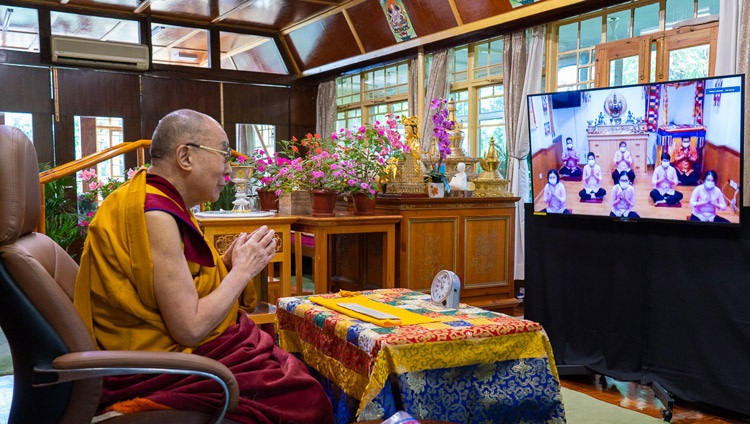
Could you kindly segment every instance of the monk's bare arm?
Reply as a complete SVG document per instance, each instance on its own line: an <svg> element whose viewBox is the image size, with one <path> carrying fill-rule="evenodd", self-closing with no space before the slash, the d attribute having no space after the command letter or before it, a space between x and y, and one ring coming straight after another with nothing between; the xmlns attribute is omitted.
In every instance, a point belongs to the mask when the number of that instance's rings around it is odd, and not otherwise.
<svg viewBox="0 0 750 424"><path fill-rule="evenodd" d="M182 243L177 224L172 216L159 210L145 213L154 268L154 292L166 326L174 339L179 343L186 346L194 346L199 342L224 319L241 292L249 281L266 266L273 254L267 251L276 247L264 245L265 236L255 235L241 235L238 239L232 255L233 259L233 269L210 295L199 298L182 249Z"/></svg>

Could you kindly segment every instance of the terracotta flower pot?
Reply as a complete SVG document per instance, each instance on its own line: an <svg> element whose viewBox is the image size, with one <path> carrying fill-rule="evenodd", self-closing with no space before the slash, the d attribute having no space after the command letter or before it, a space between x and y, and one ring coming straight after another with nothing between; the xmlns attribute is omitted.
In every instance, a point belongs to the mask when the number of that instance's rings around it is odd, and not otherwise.
<svg viewBox="0 0 750 424"><path fill-rule="evenodd" d="M370 198L368 194L362 193L353 193L352 197L355 209L354 214L364 216L374 215L376 205L377 197Z"/></svg>
<svg viewBox="0 0 750 424"><path fill-rule="evenodd" d="M274 190L269 190L258 188L256 191L259 201L261 211L279 211L279 197Z"/></svg>
<svg viewBox="0 0 750 424"><path fill-rule="evenodd" d="M310 190L311 207L312 211L312 216L317 217L330 217L334 216L334 211L337 193L335 191L323 190Z"/></svg>

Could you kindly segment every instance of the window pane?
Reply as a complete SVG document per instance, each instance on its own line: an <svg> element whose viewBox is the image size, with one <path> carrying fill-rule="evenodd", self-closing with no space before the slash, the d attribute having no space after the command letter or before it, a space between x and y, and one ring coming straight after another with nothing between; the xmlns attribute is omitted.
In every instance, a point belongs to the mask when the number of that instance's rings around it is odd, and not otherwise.
<svg viewBox="0 0 750 424"><path fill-rule="evenodd" d="M14 50L34 52L39 52L39 32L38 15L37 10L25 8L17 7L0 6L0 16L3 20L3 26L2 37L0 37L0 48Z"/></svg>
<svg viewBox="0 0 750 424"><path fill-rule="evenodd" d="M152 43L153 47L152 56L152 62L157 63L185 66L208 68L209 64L208 52L205 47L208 46L208 31L206 30L161 24L152 24ZM175 40L180 41L175 44Z"/></svg>
<svg viewBox="0 0 750 424"><path fill-rule="evenodd" d="M624 10L619 12L607 15L607 36L606 38L607 42L615 41L625 39L630 37L630 10Z"/></svg>
<svg viewBox="0 0 750 424"><path fill-rule="evenodd" d="M694 1L676 0L667 0L666 4L665 21L665 29L669 29L673 28L675 24L681 21L691 19L694 17Z"/></svg>
<svg viewBox="0 0 750 424"><path fill-rule="evenodd" d="M649 5L643 6L635 9L634 14L634 36L644 35L655 32L659 30L659 3L654 3Z"/></svg>
<svg viewBox="0 0 750 424"><path fill-rule="evenodd" d="M590 63L590 59L591 53L590 51L584 51L579 54L579 65L586 65Z"/></svg>
<svg viewBox="0 0 750 424"><path fill-rule="evenodd" d="M279 51L272 38L253 35L243 34L228 32L220 32L221 68L227 69L278 74L288 74L288 71Z"/></svg>
<svg viewBox="0 0 750 424"><path fill-rule="evenodd" d="M22 113L0 112L0 124L16 127L22 131L29 139L33 144L33 115L30 113Z"/></svg>
<svg viewBox="0 0 750 424"><path fill-rule="evenodd" d="M558 46L558 52L565 52L578 49L578 23L571 23L573 24L564 25L559 27Z"/></svg>
<svg viewBox="0 0 750 424"><path fill-rule="evenodd" d="M122 118L112 117L98 117L74 116L74 140L76 160L86 156L122 143ZM111 179L115 180L124 181L124 155L120 156L98 163L94 168L100 182L105 183ZM78 194L82 194L90 188L85 187L79 173L77 173L77 184Z"/></svg>
<svg viewBox="0 0 750 424"><path fill-rule="evenodd" d="M566 54L568 55L563 55L558 58L558 85L565 85L572 84L576 82L577 73L576 58L577 54Z"/></svg>
<svg viewBox="0 0 750 424"><path fill-rule="evenodd" d="M698 4L697 17L701 17L709 15L718 15L720 11L720 0L698 0Z"/></svg>
<svg viewBox="0 0 750 424"><path fill-rule="evenodd" d="M590 19L581 22L581 35L580 48L594 47L596 45L601 43L602 38L601 19L600 17Z"/></svg>
<svg viewBox="0 0 750 424"><path fill-rule="evenodd" d="M257 150L261 150L266 151L269 155L273 155L275 151L276 141L276 129L275 125L252 124L237 123L236 126L236 141L237 151L248 155Z"/></svg>
<svg viewBox="0 0 750 424"><path fill-rule="evenodd" d="M708 76L709 52L709 45L703 45L677 50L673 50L669 52L669 80L675 80L695 78L699 78Z"/></svg>
<svg viewBox="0 0 750 424"><path fill-rule="evenodd" d="M465 47L454 49L453 62L453 82L466 81L468 77L467 73L468 71L468 46Z"/></svg>
<svg viewBox="0 0 750 424"><path fill-rule="evenodd" d="M468 111L469 107L468 102L468 90L457 91L451 92L449 98L454 101L455 113L456 118L459 123L466 123L468 120Z"/></svg>
<svg viewBox="0 0 750 424"><path fill-rule="evenodd" d="M91 39L140 44L140 28L138 22L118 19L59 12L50 11L51 31L52 35L68 36Z"/></svg>
<svg viewBox="0 0 750 424"><path fill-rule="evenodd" d="M610 67L609 86L619 86L633 84L637 84L638 80L638 55L614 60L610 60Z"/></svg>

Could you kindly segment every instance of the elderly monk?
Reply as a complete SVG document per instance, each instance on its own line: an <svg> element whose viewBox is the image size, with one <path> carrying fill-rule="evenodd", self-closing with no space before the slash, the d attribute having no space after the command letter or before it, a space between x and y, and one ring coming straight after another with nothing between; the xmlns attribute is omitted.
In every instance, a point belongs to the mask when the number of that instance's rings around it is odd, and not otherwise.
<svg viewBox="0 0 750 424"><path fill-rule="evenodd" d="M145 350L190 352L219 360L237 376L241 397L238 411L226 415L230 420L246 423L333 423L332 407L320 384L310 376L303 362L276 346L271 336L257 328L242 309L241 300L254 309L255 295L251 279L267 266L275 251L274 232L264 226L251 234L240 234L222 258L204 238L189 207L218 199L231 171L229 160L231 151L226 133L212 117L190 110L178 110L167 115L159 123L153 135L151 149L152 167L138 172L103 202L89 228L76 285L74 303L101 349ZM209 380L169 375L137 375L106 378L101 404L107 411L122 412L169 408L193 409L210 412L222 404L219 385Z"/></svg>

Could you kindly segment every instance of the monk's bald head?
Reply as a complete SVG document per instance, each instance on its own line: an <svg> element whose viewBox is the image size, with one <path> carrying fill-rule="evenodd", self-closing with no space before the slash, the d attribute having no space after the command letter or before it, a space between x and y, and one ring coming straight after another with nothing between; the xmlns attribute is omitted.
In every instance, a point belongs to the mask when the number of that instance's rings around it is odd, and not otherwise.
<svg viewBox="0 0 750 424"><path fill-rule="evenodd" d="M153 159L162 159L171 157L174 153L177 146L190 142L199 142L208 131L221 126L213 118L205 114L189 109L181 109L172 112L161 119L154 132L152 138L152 143L150 149L150 153Z"/></svg>

